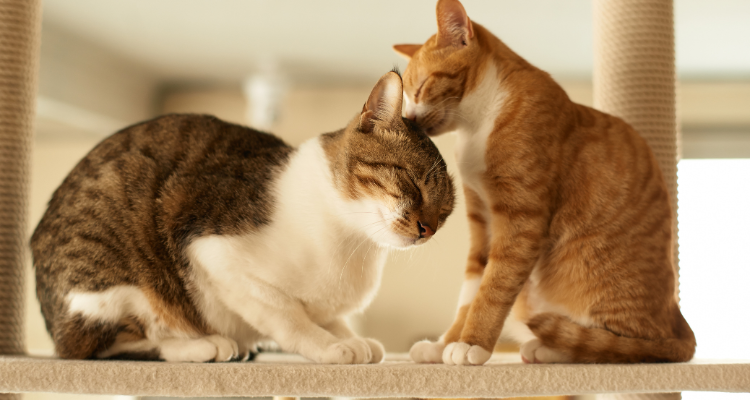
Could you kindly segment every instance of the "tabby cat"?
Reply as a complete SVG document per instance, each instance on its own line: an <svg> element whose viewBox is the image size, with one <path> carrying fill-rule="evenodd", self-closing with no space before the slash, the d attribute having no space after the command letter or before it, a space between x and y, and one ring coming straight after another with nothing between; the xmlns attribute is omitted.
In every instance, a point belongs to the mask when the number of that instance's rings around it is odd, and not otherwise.
<svg viewBox="0 0 750 400"><path fill-rule="evenodd" d="M403 85L399 74L390 71L378 81L362 110L344 129L314 138L295 149L271 135L201 115L169 115L126 128L101 142L77 165L55 193L31 240L36 272L38 298L58 355L64 359L117 358L202 362L235 360L250 355L260 341L272 339L283 349L322 363L377 363L383 359L384 349L378 341L356 337L343 317L366 307L376 294L388 248L402 248L425 243L439 229L453 209L454 189L444 161L430 139L411 121L401 118Z"/></svg>
<svg viewBox="0 0 750 400"><path fill-rule="evenodd" d="M456 153L466 199L471 243L457 314L451 328L436 342L416 342L410 355L416 362L442 362L448 364L485 364L502 331L519 342L524 361L534 363L568 362L590 363L677 362L691 360L697 342L677 305L673 251L673 215L665 182L656 160L644 139L623 120L572 102L561 87L546 73L529 64L479 24L471 22L459 0L440 0L437 4L438 33L421 45L395 45L395 50L411 60L404 74L406 117L420 124L430 136L457 131Z"/></svg>

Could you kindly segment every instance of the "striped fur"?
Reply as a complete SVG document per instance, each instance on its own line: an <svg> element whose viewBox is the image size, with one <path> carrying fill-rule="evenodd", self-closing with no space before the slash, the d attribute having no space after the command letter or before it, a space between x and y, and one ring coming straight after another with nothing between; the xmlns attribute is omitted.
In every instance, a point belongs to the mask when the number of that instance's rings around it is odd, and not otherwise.
<svg viewBox="0 0 750 400"><path fill-rule="evenodd" d="M201 115L167 115L123 129L102 141L75 167L55 193L31 240L38 298L58 356L65 358L124 358L202 362L247 359L258 345L272 339L283 349L322 363L380 363L385 351L377 340L358 337L349 327L344 317L364 309L375 297L388 250L423 244L441 227L453 208L454 188L445 163L434 144L414 123L401 117L402 81L397 72L389 72L378 81L363 108L344 129L314 137L295 149L275 136Z"/></svg>
<svg viewBox="0 0 750 400"><path fill-rule="evenodd" d="M673 253L673 213L664 180L655 158L644 139L623 120L572 102L560 86L546 73L529 64L478 23L471 22L459 0L440 0L437 5L438 33L421 45L395 45L394 49L411 60L404 74L405 114L434 136L449 131L457 132L457 157L466 195L471 244L466 267L466 283L482 278L478 292L468 305L463 297L454 323L437 343L420 343L411 350L415 361L478 365L485 362L503 330L523 344L522 353L528 362L584 362L599 363L691 360L696 338L677 307Z"/></svg>

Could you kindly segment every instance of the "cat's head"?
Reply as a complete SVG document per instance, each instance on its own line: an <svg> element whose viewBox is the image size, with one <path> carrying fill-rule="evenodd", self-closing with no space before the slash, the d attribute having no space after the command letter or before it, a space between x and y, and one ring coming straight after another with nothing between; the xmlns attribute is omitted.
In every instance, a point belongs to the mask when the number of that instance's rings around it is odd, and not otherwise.
<svg viewBox="0 0 750 400"><path fill-rule="evenodd" d="M498 47L501 53L507 50L509 57L514 57L513 53L484 28L470 20L462 4L457 0L439 0L437 4L437 17L438 31L423 44L400 44L392 46L395 51L409 60L409 64L403 75L405 94L404 115L419 124L428 135L432 136L455 130L461 122L460 104L470 92L476 89L482 78L482 74L492 52L488 51L488 46Z"/></svg>
<svg viewBox="0 0 750 400"><path fill-rule="evenodd" d="M392 71L382 76L373 89L362 110L343 131L323 136L324 147L330 161L336 187L347 200L349 211L348 219L377 243L399 248L403 248L424 243L442 226L454 207L455 191L451 176L447 172L445 161L434 144L418 126L401 115L403 91L402 80L398 73Z"/></svg>

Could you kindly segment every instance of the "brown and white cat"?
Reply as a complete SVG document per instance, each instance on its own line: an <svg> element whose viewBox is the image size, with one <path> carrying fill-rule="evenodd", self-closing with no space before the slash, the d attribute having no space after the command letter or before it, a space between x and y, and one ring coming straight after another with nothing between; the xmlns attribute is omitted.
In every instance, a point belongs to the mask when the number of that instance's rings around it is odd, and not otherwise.
<svg viewBox="0 0 750 400"><path fill-rule="evenodd" d="M100 143L73 170L54 195L31 240L39 301L58 355L63 358L121 358L203 362L233 360L249 354L259 341L273 339L283 349L322 363L378 363L384 356L383 346L375 340L359 338L349 328L343 317L367 306L376 294L388 248L403 248L424 243L438 230L453 209L454 189L444 161L430 139L410 121L402 118L402 80L394 71L379 79L361 112L344 129L319 136L294 149L276 137L203 115L169 115L126 128Z"/></svg>
<svg viewBox="0 0 750 400"><path fill-rule="evenodd" d="M673 216L667 189L657 161L643 138L623 120L572 102L561 87L546 73L529 64L479 24L471 22L459 0L440 0L437 4L438 33L421 45L395 45L395 50L411 60L404 74L405 115L423 127L430 136L454 130L457 134L456 153L466 199L472 242L455 322L437 342L416 342L410 356L417 362L443 362L447 364L485 364L502 331L521 343L521 352L525 362L623 363L691 360L696 340L677 305L673 253Z"/></svg>

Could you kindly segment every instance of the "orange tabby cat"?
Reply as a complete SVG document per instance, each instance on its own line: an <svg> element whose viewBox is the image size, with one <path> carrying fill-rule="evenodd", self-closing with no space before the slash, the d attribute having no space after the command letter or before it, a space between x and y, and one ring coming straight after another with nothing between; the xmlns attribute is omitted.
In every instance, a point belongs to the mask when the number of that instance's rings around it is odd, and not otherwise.
<svg viewBox="0 0 750 400"><path fill-rule="evenodd" d="M437 342L417 342L410 351L414 361L480 365L487 361L502 331L522 343L521 352L525 362L627 363L642 362L677 362L691 360L696 344L694 334L679 310L675 290L673 215L665 182L654 155L642 137L623 120L572 102L561 87L546 73L527 63L481 25L471 22L459 0L439 0L437 6L438 33L422 45L395 45L395 50L411 60L404 74L405 114L432 135L457 131L456 154L463 181L472 241L456 321Z"/></svg>

